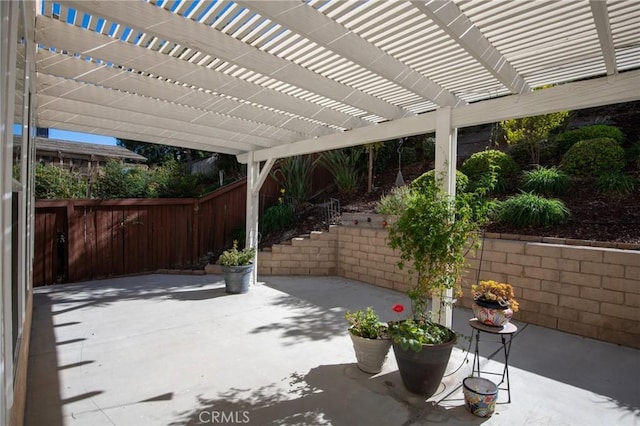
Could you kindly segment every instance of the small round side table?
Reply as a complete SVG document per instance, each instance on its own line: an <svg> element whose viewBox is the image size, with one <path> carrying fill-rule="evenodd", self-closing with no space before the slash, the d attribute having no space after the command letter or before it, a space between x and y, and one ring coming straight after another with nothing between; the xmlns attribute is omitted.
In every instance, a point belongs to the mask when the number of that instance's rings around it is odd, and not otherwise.
<svg viewBox="0 0 640 426"><path fill-rule="evenodd" d="M474 318L469 320L469 324L472 329L472 341L475 334L475 347L472 371L472 376L477 373L477 377L480 377L481 373L497 375L501 375L501 380L498 384L499 389L507 390L508 400L507 404L511 402L509 374L509 354L511 349L511 345L513 337L518 330L517 326L509 322L503 326L495 326L485 325ZM505 359L504 370L500 373L485 371L480 371L480 366L479 345L481 332L499 336ZM503 383L506 384L506 388L499 388Z"/></svg>

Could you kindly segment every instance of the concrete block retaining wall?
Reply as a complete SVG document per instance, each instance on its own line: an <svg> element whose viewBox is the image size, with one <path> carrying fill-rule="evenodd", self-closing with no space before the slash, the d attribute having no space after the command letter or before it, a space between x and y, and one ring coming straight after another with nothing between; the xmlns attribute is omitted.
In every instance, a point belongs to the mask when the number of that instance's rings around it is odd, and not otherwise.
<svg viewBox="0 0 640 426"><path fill-rule="evenodd" d="M485 237L483 250L478 250L468 256L470 267L462 283L464 295L458 302L461 306L471 307L470 285L478 280L490 279L511 283L514 287L521 308L514 318L522 321L614 343L640 348L640 250L557 244L532 241L509 240ZM259 252L259 275L337 275L404 292L410 283L407 272L397 267L398 253L387 246L383 219L378 215L343 215L342 226L332 226L328 232L315 232L305 237L293 239L290 244L274 245L271 250Z"/></svg>

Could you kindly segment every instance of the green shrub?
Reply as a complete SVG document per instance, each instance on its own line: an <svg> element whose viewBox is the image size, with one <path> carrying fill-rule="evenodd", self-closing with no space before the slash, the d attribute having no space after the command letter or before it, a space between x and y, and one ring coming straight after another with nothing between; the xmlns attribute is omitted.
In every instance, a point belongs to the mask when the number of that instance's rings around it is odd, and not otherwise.
<svg viewBox="0 0 640 426"><path fill-rule="evenodd" d="M518 165L522 168L530 167L532 164L530 150L525 144L516 144L509 147L508 153ZM543 164L551 162L555 158L558 153L558 146L556 140L544 140L539 143L539 163Z"/></svg>
<svg viewBox="0 0 640 426"><path fill-rule="evenodd" d="M359 179L361 174L358 163L362 153L362 150L358 148L348 148L344 149L336 150L326 152L321 155L319 160L320 164L328 170L333 176L339 191L343 193L350 193L357 189Z"/></svg>
<svg viewBox="0 0 640 426"><path fill-rule="evenodd" d="M596 124L568 131L561 134L556 138L558 145L558 150L560 154L564 154L575 144L580 141L599 138L610 138L615 140L621 146L625 139L624 135L617 127L603 124Z"/></svg>
<svg viewBox="0 0 640 426"><path fill-rule="evenodd" d="M472 191L481 186L487 184L487 177L493 172L496 176L495 186L487 189L497 192L503 192L514 187L514 184L519 173L519 168L515 161L504 152L497 150L487 150L479 152L473 154L465 161L460 169L469 179L469 189Z"/></svg>
<svg viewBox="0 0 640 426"><path fill-rule="evenodd" d="M420 147L422 151L422 156L424 160L429 161L435 161L435 138L430 136L424 138L422 142Z"/></svg>
<svg viewBox="0 0 640 426"><path fill-rule="evenodd" d="M580 141L570 148L562 160L560 167L567 173L573 176L589 178L594 178L604 173L618 172L622 170L625 165L625 154L623 149L614 139L608 138L598 138L594 139Z"/></svg>
<svg viewBox="0 0 640 426"><path fill-rule="evenodd" d="M617 173L605 173L597 177L595 184L595 187L598 192L625 195L631 194L636 186L636 180L630 176L619 172Z"/></svg>
<svg viewBox="0 0 640 426"><path fill-rule="evenodd" d="M547 168L545 167L539 167L533 170L524 172L522 187L525 192L532 192L543 195L558 195L566 193L570 185L569 176L563 172L554 167Z"/></svg>
<svg viewBox="0 0 640 426"><path fill-rule="evenodd" d="M420 176L415 179L410 183L410 187L422 190L435 184L435 171L433 169L429 171L424 173ZM465 174L457 170L456 173L456 192L464 192L468 185L469 180Z"/></svg>
<svg viewBox="0 0 640 426"><path fill-rule="evenodd" d="M87 195L87 184L85 179L77 173L69 171L57 166L37 164L35 171L35 195L36 199L62 199L85 198Z"/></svg>
<svg viewBox="0 0 640 426"><path fill-rule="evenodd" d="M561 200L553 199L548 199L532 193L523 192L523 193L511 197L500 203L497 212L497 218L499 222L514 225L518 227L555 225L563 223L569 218L569 210Z"/></svg>
<svg viewBox="0 0 640 426"><path fill-rule="evenodd" d="M260 230L263 235L267 235L273 232L284 229L291 224L294 218L294 212L292 207L284 202L282 198L280 198L278 204L271 206L264 211L260 223Z"/></svg>

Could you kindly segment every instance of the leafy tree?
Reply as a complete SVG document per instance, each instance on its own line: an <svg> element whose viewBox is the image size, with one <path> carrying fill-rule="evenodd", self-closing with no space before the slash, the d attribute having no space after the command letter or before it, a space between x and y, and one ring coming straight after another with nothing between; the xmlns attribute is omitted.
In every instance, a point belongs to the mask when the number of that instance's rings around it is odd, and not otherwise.
<svg viewBox="0 0 640 426"><path fill-rule="evenodd" d="M87 184L84 178L77 173L69 171L58 166L50 165L37 164L35 172L35 195L37 199L63 199L82 198L86 197L87 189Z"/></svg>
<svg viewBox="0 0 640 426"><path fill-rule="evenodd" d="M126 139L117 139L117 145L124 147L134 152L147 158L147 165L153 165L162 164L167 161L172 160L185 163L209 157L213 153L186 148L157 144L150 143Z"/></svg>
<svg viewBox="0 0 640 426"><path fill-rule="evenodd" d="M142 198L148 196L148 174L146 170L139 168L132 167L114 160L109 160L103 168L101 176L97 180L95 184L94 195L99 198Z"/></svg>
<svg viewBox="0 0 640 426"><path fill-rule="evenodd" d="M541 148L543 144L550 136L553 131L561 127L565 122L570 114L566 111L561 112L530 117L501 121L499 124L504 134L507 141L511 146L517 144L524 147L529 155L531 160L531 164L539 164Z"/></svg>

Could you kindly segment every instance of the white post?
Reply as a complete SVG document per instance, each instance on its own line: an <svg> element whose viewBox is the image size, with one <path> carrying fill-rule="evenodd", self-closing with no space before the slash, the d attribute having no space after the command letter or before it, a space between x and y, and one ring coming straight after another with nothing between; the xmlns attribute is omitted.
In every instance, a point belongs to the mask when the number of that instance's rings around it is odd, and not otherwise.
<svg viewBox="0 0 640 426"><path fill-rule="evenodd" d="M435 168L436 179L441 184L445 194L455 197L457 146L457 129L452 128L452 107L442 107L436 111L436 145ZM434 296L432 310L432 318L436 321L445 326L450 328L452 325L452 311L451 302L453 298L453 290L447 290L444 296L446 303L442 306L443 301Z"/></svg>
<svg viewBox="0 0 640 426"><path fill-rule="evenodd" d="M17 51L18 14L20 3L0 1L0 171L0 189L1 193L0 206L0 313L0 423L9 425L9 409L13 401L12 305L11 285L12 281L12 195L13 131L15 96L16 64Z"/></svg>
<svg viewBox="0 0 640 426"><path fill-rule="evenodd" d="M256 252L253 263L254 265L252 276L252 284L257 283L257 270L258 266L257 262L258 232L259 194L254 194L254 188L258 180L259 172L259 164L253 160L253 152L249 152L247 166L247 183L246 206L246 237L245 246L255 248Z"/></svg>

